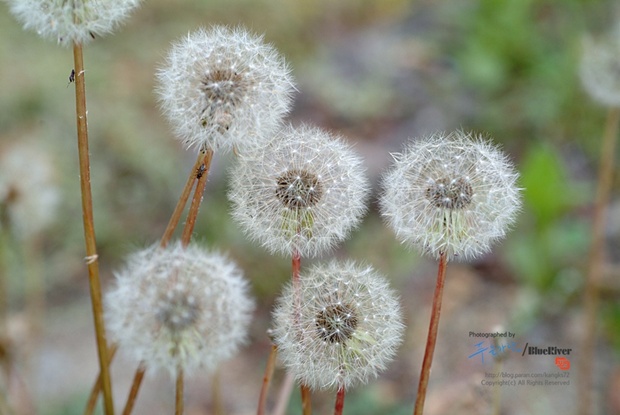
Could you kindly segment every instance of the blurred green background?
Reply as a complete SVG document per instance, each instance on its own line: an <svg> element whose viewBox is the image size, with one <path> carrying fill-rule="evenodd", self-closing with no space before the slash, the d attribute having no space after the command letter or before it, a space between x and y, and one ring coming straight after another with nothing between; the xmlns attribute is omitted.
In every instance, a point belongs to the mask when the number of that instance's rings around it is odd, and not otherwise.
<svg viewBox="0 0 620 415"><path fill-rule="evenodd" d="M401 295L409 332L397 360L380 379L350 393L346 401L345 414L404 414L412 411L428 322L436 265L399 245L376 212L377 183L391 156L409 138L460 128L484 133L504 148L521 173L525 204L514 230L490 254L470 264L450 264L439 338L427 404L428 413L491 413L492 393L479 385L480 376L494 366L475 365L467 356L473 349L467 331L492 331L498 325L517 333L517 341L579 348L581 340L581 301L600 143L607 110L593 102L581 88L578 74L581 40L585 33L602 34L616 25L620 10L615 2L607 0L477 0L445 1L369 0L314 1L278 0L148 0L116 34L97 39L84 49L96 228L104 290L127 254L160 238L194 159L173 137L158 109L153 89L155 72L172 41L199 27L212 24L244 25L275 45L288 60L299 89L290 121L315 123L348 138L365 159L374 187L371 209L359 230L332 255L368 261L387 275ZM45 228L25 236L2 226L1 276L6 282L11 316L5 335L13 345L14 384L1 383L24 413L79 414L97 370L86 275L79 194L73 86L67 83L73 64L71 52L21 29L3 3L0 18L0 157L21 142L50 158L51 170L29 187L36 196L42 186L58 189L58 204L37 204L53 217ZM253 414L269 345L267 335L270 309L282 283L289 279L290 263L250 244L229 218L225 176L234 156L216 154L195 236L199 242L228 252L244 268L259 302L250 342L241 356L222 367L224 403L229 414ZM619 181L617 168L606 236L610 254L602 283L601 320L595 365L597 406L600 413L620 413L617 391L620 387L620 316L618 272L620 237ZM568 388L522 388L503 394L501 414L563 413L576 407L576 379ZM147 378L135 414L172 412L172 382L164 375ZM209 378L188 381L188 414L210 413ZM114 365L115 399L123 403L135 365ZM540 362L512 359L503 363L517 372L540 368ZM329 413L334 396L320 393L314 403L317 413ZM22 180L29 184L40 160L26 157ZM300 412L295 393L290 414ZM273 399L283 375L277 371ZM45 297L35 294L44 287Z"/></svg>

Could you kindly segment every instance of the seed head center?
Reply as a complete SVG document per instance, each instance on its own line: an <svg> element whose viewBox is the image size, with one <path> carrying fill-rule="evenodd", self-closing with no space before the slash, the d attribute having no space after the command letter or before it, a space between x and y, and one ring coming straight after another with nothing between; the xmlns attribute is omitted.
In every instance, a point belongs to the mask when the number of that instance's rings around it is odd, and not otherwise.
<svg viewBox="0 0 620 415"><path fill-rule="evenodd" d="M203 109L200 119L201 125L205 127L210 124L215 124L221 129L228 130L232 121L232 114L234 109L240 105L251 88L250 83L243 72L228 68L226 69L217 69L205 74L201 82L200 90L202 91L204 99Z"/></svg>
<svg viewBox="0 0 620 415"><path fill-rule="evenodd" d="M159 322L172 331L179 331L188 327L197 321L200 310L200 308L195 299L191 294L183 292L170 292L158 300L156 318Z"/></svg>
<svg viewBox="0 0 620 415"><path fill-rule="evenodd" d="M292 209L299 209L311 207L317 204L323 195L323 187L321 182L316 175L305 170L295 169L287 171L276 179L277 184L276 191L276 195L283 205Z"/></svg>
<svg viewBox="0 0 620 415"><path fill-rule="evenodd" d="M331 305L320 311L316 316L316 326L318 334L323 340L333 343L342 343L351 338L358 324L358 318L353 308L344 304Z"/></svg>
<svg viewBox="0 0 620 415"><path fill-rule="evenodd" d="M461 177L456 179L449 179L445 178L434 181L426 190L426 198L435 206L439 208L452 209L463 209L471 203L473 195L473 190L471 185L467 179Z"/></svg>

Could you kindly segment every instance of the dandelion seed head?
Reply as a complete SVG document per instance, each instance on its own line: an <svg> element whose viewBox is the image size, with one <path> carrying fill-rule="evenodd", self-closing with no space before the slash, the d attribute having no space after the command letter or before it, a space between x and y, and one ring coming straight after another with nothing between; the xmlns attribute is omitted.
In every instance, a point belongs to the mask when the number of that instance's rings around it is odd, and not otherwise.
<svg viewBox="0 0 620 415"><path fill-rule="evenodd" d="M258 241L271 252L290 255L296 252L304 256L315 256L329 249L344 239L359 222L365 210L369 186L361 160L348 145L341 140L318 128L303 126L296 128L289 126L238 158L236 166L231 170L229 197L232 203L232 216L252 240Z"/></svg>
<svg viewBox="0 0 620 415"><path fill-rule="evenodd" d="M274 130L279 126L284 115L289 111L294 84L285 61L271 45L264 43L262 37L256 36L240 28L232 29L222 26L214 26L208 29L199 29L173 44L165 63L157 72L157 91L162 109L178 137L188 148L193 147L228 150L234 147L239 150Z"/></svg>
<svg viewBox="0 0 620 415"><path fill-rule="evenodd" d="M300 277L300 293L296 294L291 283L286 287L277 302L273 317L274 330L272 330L279 354L285 365L301 383L315 389L336 389L342 387L348 389L356 384L365 383L382 371L393 357L401 341L404 328L398 300L383 277L370 267L358 265L351 261L342 263L334 261L315 266ZM296 303L300 309L295 313Z"/></svg>
<svg viewBox="0 0 620 415"><path fill-rule="evenodd" d="M18 238L29 238L46 229L56 217L61 198L61 194L57 171L53 158L36 144L29 142L15 142L0 148L0 231L8 231Z"/></svg>
<svg viewBox="0 0 620 415"><path fill-rule="evenodd" d="M618 27L614 35L596 40L590 36L583 39L582 54L579 73L583 86L586 91L593 99L602 104L607 106L616 107L620 107L620 27Z"/></svg>
<svg viewBox="0 0 620 415"><path fill-rule="evenodd" d="M74 43L81 44L86 44L96 37L111 33L120 25L139 4L141 0L75 0L71 1L63 0L7 0L13 15L23 24L25 29L34 31L42 37L55 41L64 46L70 46Z"/></svg>
<svg viewBox="0 0 620 415"><path fill-rule="evenodd" d="M394 154L394 163L383 179L383 191L380 201L381 213L402 242L407 243L436 258L445 253L450 258L473 258L488 251L493 242L503 237L514 221L521 205L520 190L516 184L518 175L504 154L487 141L468 133L458 131L448 135L439 134L411 142L402 154Z"/></svg>
<svg viewBox="0 0 620 415"><path fill-rule="evenodd" d="M178 242L163 248L156 246L137 252L130 256L124 269L116 274L116 287L106 295L106 317L111 335L119 344L137 360L146 362L149 368L167 370L172 376L180 366L188 373L203 367L207 372L214 370L221 361L233 355L244 341L254 304L247 294L247 285L236 265L219 253L206 251L195 245L184 247Z"/></svg>

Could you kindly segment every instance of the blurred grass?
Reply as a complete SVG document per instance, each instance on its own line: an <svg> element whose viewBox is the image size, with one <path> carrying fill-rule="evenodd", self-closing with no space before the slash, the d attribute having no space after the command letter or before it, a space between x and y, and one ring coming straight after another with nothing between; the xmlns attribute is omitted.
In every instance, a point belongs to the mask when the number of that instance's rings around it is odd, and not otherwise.
<svg viewBox="0 0 620 415"><path fill-rule="evenodd" d="M614 24L614 2L606 0L467 0L459 1L355 0L302 2L294 0L179 1L153 0L145 3L117 34L96 40L85 51L96 230L105 285L126 254L137 248L155 243L162 233L194 158L180 148L158 110L153 90L155 70L173 40L202 25L218 23L241 24L265 36L288 58L300 89L291 120L315 122L344 133L366 157L374 184L389 160L388 151L397 151L406 138L442 129L464 128L487 132L509 152L521 171L526 205L515 229L480 265L498 262L501 274L537 301L528 324L535 324L539 316L557 316L568 308L577 309L589 238L589 215L605 110L593 104L580 87L577 71L581 38L585 31L601 32ZM34 33L24 32L6 11L0 14L0 148L17 140L37 140L56 162L63 200L56 222L39 236L52 311L87 293L81 259L83 252L76 162L73 88L67 84L72 65L71 52L39 39ZM282 283L289 278L290 264L286 259L269 257L263 249L251 245L229 219L225 177L232 157L217 155L196 231L197 240L228 252L246 271L260 302L259 335L268 327L268 311ZM359 230L335 255L367 260L392 278L396 287L405 290L412 269L424 260L398 244L382 223L374 206ZM605 337L620 352L617 328L620 323L616 292L605 298ZM345 406L354 413L376 413L387 408L368 401L373 396L353 393ZM18 246L6 250L13 287L18 283L23 257ZM20 309L22 301L14 298L13 308ZM618 179L613 192L617 201Z"/></svg>

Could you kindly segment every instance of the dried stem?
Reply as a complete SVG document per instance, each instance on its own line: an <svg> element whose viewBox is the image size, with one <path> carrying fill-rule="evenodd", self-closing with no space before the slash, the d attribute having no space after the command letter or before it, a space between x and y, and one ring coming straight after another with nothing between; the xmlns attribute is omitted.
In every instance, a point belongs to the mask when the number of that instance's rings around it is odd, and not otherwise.
<svg viewBox="0 0 620 415"><path fill-rule="evenodd" d="M135 373L131 388L122 414L125 415L130 415L134 407L137 396L145 374L146 367L142 361L138 367Z"/></svg>
<svg viewBox="0 0 620 415"><path fill-rule="evenodd" d="M441 253L439 261L437 279L433 300L429 329L424 357L420 377L417 397L414 409L414 415L422 415L423 411L426 394L437 336L443 292L445 281L445 277L447 262L447 257L445 253Z"/></svg>
<svg viewBox="0 0 620 415"><path fill-rule="evenodd" d="M183 394L184 390L184 379L183 370L180 366L177 371L176 386L175 409L175 415L183 415L184 398Z"/></svg>
<svg viewBox="0 0 620 415"><path fill-rule="evenodd" d="M83 413L85 415L92 415L97 401L98 396L101 390L101 374L99 374L91 390L90 396L85 409ZM115 355L118 348L118 344L112 344L109 350L108 355L108 366L110 365Z"/></svg>
<svg viewBox="0 0 620 415"><path fill-rule="evenodd" d="M186 220L181 239L183 246L187 246L189 244L195 225L198 213L202 200L207 181L210 166L213 154L213 151L209 149L205 151L200 167L204 166L204 171L202 168L200 173L196 175L201 177L199 177Z"/></svg>
<svg viewBox="0 0 620 415"><path fill-rule="evenodd" d="M82 208L86 253L91 299L102 384L104 407L106 415L113 415L114 411L110 375L108 367L108 350L103 315L103 310L94 225L92 196L91 191L86 102L82 44L73 44L75 79L77 132Z"/></svg>
<svg viewBox="0 0 620 415"><path fill-rule="evenodd" d="M197 177L198 173L201 169L202 163L203 165L204 152L201 152L198 156L196 161L190 172L189 176L184 188L162 237L160 244L162 248L166 247L172 236L179 222L188 200Z"/></svg>
<svg viewBox="0 0 620 415"><path fill-rule="evenodd" d="M584 415L592 414L593 365L595 354L598 306L599 307L599 287L601 278L605 251L604 233L606 222L606 217L614 171L614 157L620 119L620 108L611 108L608 113L605 130L601 147L601 157L592 225L592 235L585 286L585 291L583 300L584 314L584 331L581 351L579 384L579 414Z"/></svg>
<svg viewBox="0 0 620 415"><path fill-rule="evenodd" d="M222 399L221 387L220 376L220 372L218 368L212 376L212 415L224 415L224 407Z"/></svg>
<svg viewBox="0 0 620 415"><path fill-rule="evenodd" d="M336 397L335 407L334 411L334 415L342 415L344 405L345 395L345 390L344 386L343 386L338 389Z"/></svg>
<svg viewBox="0 0 620 415"><path fill-rule="evenodd" d="M267 362L266 366L259 398L258 406L257 411L257 415L264 415L265 413L266 401L271 379L275 368L277 353L277 346L274 344L272 344L270 353Z"/></svg>
<svg viewBox="0 0 620 415"><path fill-rule="evenodd" d="M312 413L311 400L311 392L309 387L305 385L301 385L300 388L301 393L302 409L302 414L305 415L311 415Z"/></svg>

